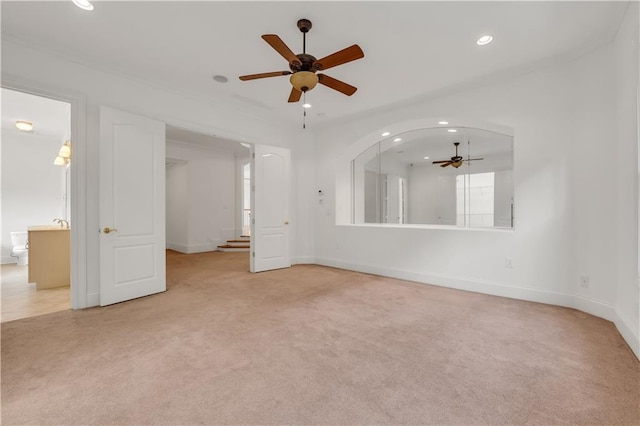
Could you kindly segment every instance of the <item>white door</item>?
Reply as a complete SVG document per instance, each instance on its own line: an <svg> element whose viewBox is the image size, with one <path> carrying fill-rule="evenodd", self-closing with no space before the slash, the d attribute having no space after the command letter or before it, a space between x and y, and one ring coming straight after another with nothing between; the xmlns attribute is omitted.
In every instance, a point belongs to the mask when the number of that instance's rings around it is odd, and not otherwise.
<svg viewBox="0 0 640 426"><path fill-rule="evenodd" d="M166 290L165 259L165 123L102 106L100 113L100 301L102 306L161 292Z"/></svg>
<svg viewBox="0 0 640 426"><path fill-rule="evenodd" d="M252 149L251 178L253 182L252 202L251 248L250 271L255 272L291 267L290 254L289 227L289 195L290 153L287 149L262 145L254 145Z"/></svg>

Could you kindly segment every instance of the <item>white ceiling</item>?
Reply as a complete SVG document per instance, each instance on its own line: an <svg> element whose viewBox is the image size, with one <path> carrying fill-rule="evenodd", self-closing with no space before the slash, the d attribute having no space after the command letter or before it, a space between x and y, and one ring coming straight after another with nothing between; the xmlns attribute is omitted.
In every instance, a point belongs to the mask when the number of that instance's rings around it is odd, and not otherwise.
<svg viewBox="0 0 640 426"><path fill-rule="evenodd" d="M2 128L4 132L18 133L57 139L62 143L65 137L69 134L70 126L70 104L59 101L2 88L1 93ZM32 122L35 128L30 132L22 132L16 128L15 123L20 120Z"/></svg>
<svg viewBox="0 0 640 426"><path fill-rule="evenodd" d="M287 76L242 82L238 79L240 75L289 69L286 61L261 39L261 34L276 33L298 54L302 49L302 37L296 26L298 18L309 18L314 24L307 38L307 52L320 58L357 42L364 50L366 58L328 70L327 74L358 87L358 91L350 98L321 85L308 94L307 100L314 105L309 113L308 124L320 127L335 120L453 89L460 86L520 73L557 61L577 56L612 40L618 28L627 5L623 2L442 2L330 2L320 1L292 2L103 2L95 2L95 11L86 13L70 2L2 2L2 38L47 50L83 63L197 96L239 106L298 127L302 119L302 105L286 103L290 88ZM474 41L485 32L494 35L494 43L479 48ZM230 82L223 84L213 81L212 75L226 75Z"/></svg>
<svg viewBox="0 0 640 426"><path fill-rule="evenodd" d="M217 137L218 136L207 135L193 132L188 130L173 126L167 124L166 129L166 140L179 143L186 143L204 148L212 149L218 151L234 153L237 157L248 157L250 153L250 145Z"/></svg>

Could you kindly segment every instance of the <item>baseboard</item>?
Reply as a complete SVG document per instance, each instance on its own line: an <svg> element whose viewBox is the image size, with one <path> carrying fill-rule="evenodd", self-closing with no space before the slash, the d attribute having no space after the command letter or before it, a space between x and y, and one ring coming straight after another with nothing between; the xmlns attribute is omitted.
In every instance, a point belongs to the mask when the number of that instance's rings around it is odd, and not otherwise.
<svg viewBox="0 0 640 426"><path fill-rule="evenodd" d="M222 240L211 240L211 243L206 243L195 245L187 245L176 243L166 242L166 248L182 253L189 254L200 253L205 252L216 251L218 245L222 244Z"/></svg>
<svg viewBox="0 0 640 426"><path fill-rule="evenodd" d="M467 277L430 273L423 273L385 268L371 265L355 264L344 262L334 259L316 259L318 264L333 267L394 278L466 291L470 291L504 297L574 308L574 295L513 285L492 281L475 279Z"/></svg>
<svg viewBox="0 0 640 426"><path fill-rule="evenodd" d="M298 257L292 258L292 263L293 265L298 264L317 264L316 259L315 257L307 256L301 256L303 257Z"/></svg>
<svg viewBox="0 0 640 426"><path fill-rule="evenodd" d="M218 245L222 244L222 240L209 240L212 242L194 245L189 245L187 253L190 254L208 252L212 251L216 251Z"/></svg>
<svg viewBox="0 0 640 426"><path fill-rule="evenodd" d="M14 257L2 257L0 260L1 264L15 264L17 263L17 259Z"/></svg>
<svg viewBox="0 0 640 426"><path fill-rule="evenodd" d="M614 306L592 299L577 295L538 289L485 280L479 280L466 277L428 273L423 273L385 268L371 265L356 264L345 262L335 259L316 259L316 263L320 265L355 271L432 285L516 299L548 304L576 309L607 320L613 322L620 332L622 336L638 357L640 351L640 343L637 331L619 315Z"/></svg>
<svg viewBox="0 0 640 426"><path fill-rule="evenodd" d="M172 250L182 253L187 253L188 251L188 246L183 244L176 243L166 242L166 248Z"/></svg>
<svg viewBox="0 0 640 426"><path fill-rule="evenodd" d="M617 318L613 321L616 327L635 355L640 361L640 330L637 329L630 323L617 311L616 314Z"/></svg>

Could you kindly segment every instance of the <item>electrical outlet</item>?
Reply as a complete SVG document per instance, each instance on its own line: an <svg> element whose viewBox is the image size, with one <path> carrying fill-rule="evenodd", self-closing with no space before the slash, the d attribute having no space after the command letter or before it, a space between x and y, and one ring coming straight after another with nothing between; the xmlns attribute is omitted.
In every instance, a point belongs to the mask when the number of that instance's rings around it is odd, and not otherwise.
<svg viewBox="0 0 640 426"><path fill-rule="evenodd" d="M580 284L582 288L589 288L589 277L587 276L580 276Z"/></svg>
<svg viewBox="0 0 640 426"><path fill-rule="evenodd" d="M505 267L513 269L514 268L513 263L513 259L508 257L506 258L505 259Z"/></svg>

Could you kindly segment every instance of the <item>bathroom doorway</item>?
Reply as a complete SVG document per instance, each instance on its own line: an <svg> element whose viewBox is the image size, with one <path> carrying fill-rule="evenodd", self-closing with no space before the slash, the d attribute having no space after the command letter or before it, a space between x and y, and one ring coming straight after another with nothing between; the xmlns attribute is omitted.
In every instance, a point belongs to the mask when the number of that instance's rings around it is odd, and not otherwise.
<svg viewBox="0 0 640 426"><path fill-rule="evenodd" d="M10 89L2 87L2 95L1 191L2 203L1 268L2 290L1 297L3 322L67 309L71 307L70 287L71 283L70 259L71 187L70 171L72 147L71 130L71 103ZM29 234L33 241L26 241Z"/></svg>

